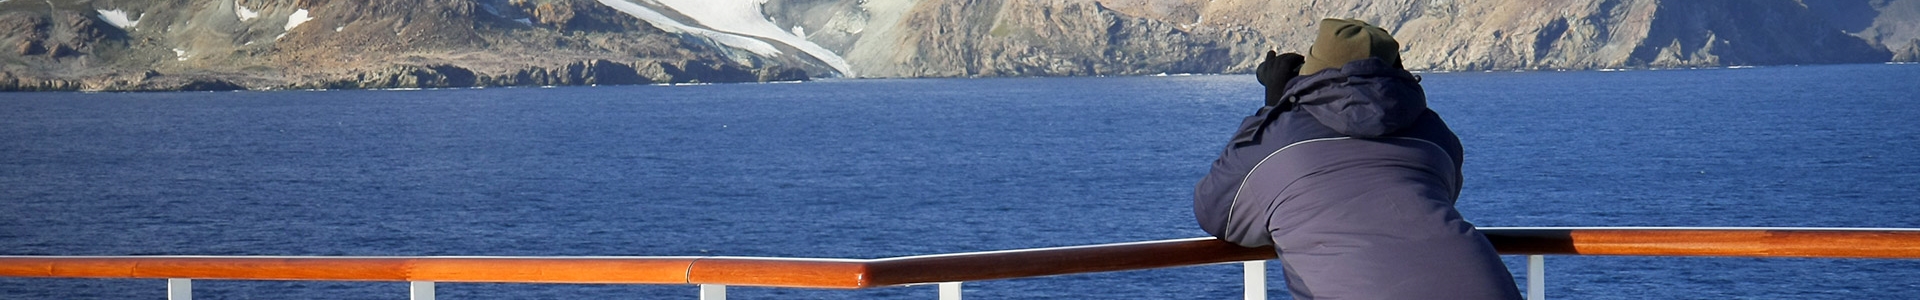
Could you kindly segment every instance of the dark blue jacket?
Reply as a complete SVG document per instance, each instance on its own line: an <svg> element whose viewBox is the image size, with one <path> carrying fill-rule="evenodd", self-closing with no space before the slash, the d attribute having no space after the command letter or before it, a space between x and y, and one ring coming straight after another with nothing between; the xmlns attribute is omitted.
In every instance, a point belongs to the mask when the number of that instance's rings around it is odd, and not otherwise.
<svg viewBox="0 0 1920 300"><path fill-rule="evenodd" d="M1244 120L1237 134L1196 187L1194 210L1201 227L1214 236L1247 247L1275 245L1296 298L1421 299L1507 299L1519 297L1510 276L1485 238L1452 207L1462 185L1460 141L1434 111L1428 110L1424 93L1415 75L1377 59L1366 59L1291 80L1284 95L1294 104L1289 108L1266 107Z"/></svg>
<svg viewBox="0 0 1920 300"><path fill-rule="evenodd" d="M1396 169L1380 169L1374 173L1430 173L1430 177L1421 177L1421 184L1446 190L1446 202L1452 203L1461 186L1459 164L1463 158L1458 140L1437 113L1427 110L1427 94L1413 74L1378 60L1361 60L1353 63L1290 81L1285 96L1297 103L1283 112L1274 106L1267 106L1240 122L1240 128L1210 172L1194 189L1194 216L1208 233L1243 246L1268 246L1273 243L1266 224L1287 184L1318 170L1326 174L1329 166L1347 169L1373 169L1404 162L1408 158L1380 158L1380 152L1350 152L1341 149L1364 150L1372 146L1337 146L1329 156L1308 156L1309 162L1285 163L1271 160L1287 146L1304 146L1303 142L1333 142L1328 138L1359 138L1423 148L1446 158L1446 162L1412 162L1418 165L1401 165ZM1315 182L1356 190L1369 190L1377 180L1372 173L1340 173L1340 179L1319 179ZM1331 165L1341 159L1355 161L1344 165ZM1261 169L1260 177L1251 177L1257 166Z"/></svg>

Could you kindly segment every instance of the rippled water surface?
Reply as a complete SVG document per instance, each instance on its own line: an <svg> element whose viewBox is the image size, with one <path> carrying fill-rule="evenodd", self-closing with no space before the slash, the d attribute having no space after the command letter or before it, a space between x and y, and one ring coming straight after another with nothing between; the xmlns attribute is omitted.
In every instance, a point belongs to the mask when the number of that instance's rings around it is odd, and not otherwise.
<svg viewBox="0 0 1920 300"><path fill-rule="evenodd" d="M979 79L835 80L804 83L453 90L108 94L0 93L0 255L274 255L749 256L863 258L1202 237L1190 214L1191 189L1239 120L1258 105L1258 85L1250 75L1227 76ZM1468 152L1462 212L1480 226L1699 226L1920 227L1920 84L1920 65L1849 65L1667 71L1425 74L1432 105L1460 134ZM1549 297L1573 299L1891 299L1920 294L1920 261L1864 260L1555 256L1547 258ZM966 283L968 299L1223 299L1240 297L1239 266L1210 266ZM658 286L440 283L440 299L695 299L695 286ZM406 283L221 281L198 280L194 295L203 299L404 299ZM155 299L165 297L164 280L0 279L0 299ZM735 299L933 299L933 286L848 291L733 287ZM1524 273L1520 257L1508 257L1515 274ZM1276 273L1270 295L1285 298Z"/></svg>

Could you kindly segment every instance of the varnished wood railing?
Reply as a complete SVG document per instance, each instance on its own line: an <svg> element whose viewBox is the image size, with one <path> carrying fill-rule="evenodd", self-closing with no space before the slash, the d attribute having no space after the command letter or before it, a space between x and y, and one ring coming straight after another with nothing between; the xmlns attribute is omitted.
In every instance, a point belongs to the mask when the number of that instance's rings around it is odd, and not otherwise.
<svg viewBox="0 0 1920 300"><path fill-rule="evenodd" d="M1275 258L1272 248L1242 248L1207 237L1114 244L866 259L818 259L742 257L349 257L187 256L0 256L0 277L127 278L179 278L206 279L560 283L691 284L850 289L931 283L987 280L1198 265ZM1502 254L1870 258L1920 258L1920 229L1680 228L1482 228Z"/></svg>
<svg viewBox="0 0 1920 300"><path fill-rule="evenodd" d="M1914 259L1920 257L1920 229L1858 228L1673 228L1594 227L1586 228L1481 228L1502 254L1658 256L1778 257Z"/></svg>

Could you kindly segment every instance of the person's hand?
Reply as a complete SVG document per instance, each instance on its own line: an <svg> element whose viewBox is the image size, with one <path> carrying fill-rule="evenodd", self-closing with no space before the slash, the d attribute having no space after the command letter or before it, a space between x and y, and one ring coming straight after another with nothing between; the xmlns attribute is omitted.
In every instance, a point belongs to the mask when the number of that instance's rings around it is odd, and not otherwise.
<svg viewBox="0 0 1920 300"><path fill-rule="evenodd" d="M1287 82L1297 76L1300 68L1304 62L1304 57L1294 53L1287 53L1281 54L1276 51L1269 50L1266 54L1264 61L1259 64L1256 69L1256 76L1258 80L1266 89L1265 102L1266 106L1278 106L1286 89Z"/></svg>

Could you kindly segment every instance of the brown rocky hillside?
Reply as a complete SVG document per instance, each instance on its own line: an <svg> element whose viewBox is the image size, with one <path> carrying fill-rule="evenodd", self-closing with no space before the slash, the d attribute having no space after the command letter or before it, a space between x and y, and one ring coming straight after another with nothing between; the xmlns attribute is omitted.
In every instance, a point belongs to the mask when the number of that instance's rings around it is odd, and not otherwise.
<svg viewBox="0 0 1920 300"><path fill-rule="evenodd" d="M765 0L758 6L767 23L798 38L784 42L763 32L734 39L696 16L654 0L66 0L60 1L0 0L0 90L112 90L348 89L778 81L831 77L1071 76L1249 72L1264 50L1305 51L1318 21L1325 17L1359 18L1389 29L1401 40L1407 67L1419 70L1550 70L1658 68L1914 61L1920 58L1920 0L1764 0L1740 1L1619 0L1456 1L1452 0L1332 1L1213 0ZM646 8L671 21L664 25L614 6ZM742 39L773 45L758 51L738 48ZM740 1L714 0L681 5L718 5Z"/></svg>

